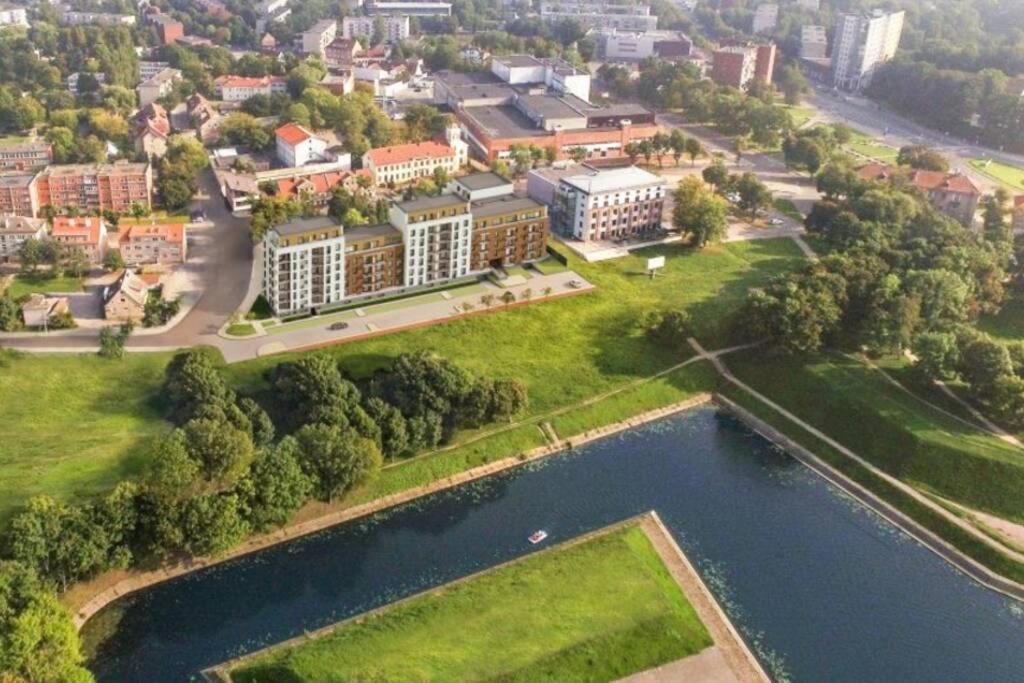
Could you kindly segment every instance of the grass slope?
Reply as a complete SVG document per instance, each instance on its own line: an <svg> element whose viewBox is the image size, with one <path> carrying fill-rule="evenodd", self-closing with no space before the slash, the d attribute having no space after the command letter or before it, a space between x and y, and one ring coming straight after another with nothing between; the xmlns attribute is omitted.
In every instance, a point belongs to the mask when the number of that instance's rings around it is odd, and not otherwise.
<svg viewBox="0 0 1024 683"><path fill-rule="evenodd" d="M145 458L144 446L147 438L168 428L154 404L168 354L131 354L121 361L104 360L96 356L43 356L0 351L0 527L6 522L14 510L32 496L45 493L66 501L107 490L121 479L138 472Z"/></svg>
<svg viewBox="0 0 1024 683"><path fill-rule="evenodd" d="M761 351L730 356L726 362L736 375L756 389L887 472L907 482L979 510L1019 522L1024 520L1024 452L938 411L917 398L890 385L880 373L855 360L840 357L818 358L775 358L766 363Z"/></svg>
<svg viewBox="0 0 1024 683"><path fill-rule="evenodd" d="M975 159L968 162L976 171L1003 185L1008 189L1015 192L1024 192L1024 169L1005 164L992 160Z"/></svg>
<svg viewBox="0 0 1024 683"><path fill-rule="evenodd" d="M415 599L357 623L347 625L327 636L275 654L233 673L233 679L242 683L261 681L337 681L341 671L345 680L403 681L532 681L565 680L608 681L698 652L712 644L710 636L640 528L630 527L571 547L528 558L466 582Z"/></svg>

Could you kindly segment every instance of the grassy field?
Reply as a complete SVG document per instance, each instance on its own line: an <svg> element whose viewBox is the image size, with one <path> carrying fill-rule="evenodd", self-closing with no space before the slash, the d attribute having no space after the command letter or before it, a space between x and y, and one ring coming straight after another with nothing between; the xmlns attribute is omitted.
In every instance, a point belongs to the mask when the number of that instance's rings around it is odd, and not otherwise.
<svg viewBox="0 0 1024 683"><path fill-rule="evenodd" d="M773 201L774 208L781 213L799 222L803 223L805 217L800 211L792 200L785 198L778 198Z"/></svg>
<svg viewBox="0 0 1024 683"><path fill-rule="evenodd" d="M709 634L641 529L631 527L572 546L533 556L459 584L408 601L362 621L349 624L324 637L275 653L232 673L238 682L363 680L384 681L609 681L696 653L713 644Z"/></svg>
<svg viewBox="0 0 1024 683"><path fill-rule="evenodd" d="M1008 189L1015 192L1024 192L1024 169L989 160L975 159L969 162L972 167L977 171L993 180L1002 184Z"/></svg>
<svg viewBox="0 0 1024 683"><path fill-rule="evenodd" d="M0 527L7 521L14 510L32 496L45 493L67 501L107 490L122 478L136 474L145 460L145 444L148 438L169 428L154 404L169 354L131 354L121 361L106 360L92 355L73 356L67 355L42 356L0 351L0 492Z"/></svg>
<svg viewBox="0 0 1024 683"><path fill-rule="evenodd" d="M884 144L876 142L872 139L866 136L855 136L854 139L845 146L849 150L855 153L883 163L891 164L895 164L897 160L899 152L897 148Z"/></svg>
<svg viewBox="0 0 1024 683"><path fill-rule="evenodd" d="M22 296L33 293L54 293L77 292L82 291L81 279L69 276L53 277L47 272L41 272L34 274L18 274L5 291L10 296L16 299Z"/></svg>
<svg viewBox="0 0 1024 683"><path fill-rule="evenodd" d="M971 507L1018 522L1024 521L1024 452L992 436L936 410L919 399L890 385L880 373L848 357L810 358L773 358L767 363L762 352L749 352L728 357L727 362L736 375L758 390L890 474L906 482Z"/></svg>
<svg viewBox="0 0 1024 683"><path fill-rule="evenodd" d="M812 106L786 106L785 110L789 113L795 128L799 128L817 114L817 109Z"/></svg>
<svg viewBox="0 0 1024 683"><path fill-rule="evenodd" d="M327 348L353 376L366 376L402 352L432 348L471 370L492 377L519 378L528 385L531 405L525 419L567 406L667 368L689 356L688 348L673 352L654 348L644 338L638 321L646 308L686 308L695 320L697 336L711 349L727 342L726 320L749 288L802 263L802 255L790 239L735 243L693 252L678 246L659 247L611 262L590 265L572 258L570 265L600 288L596 292ZM121 478L138 471L145 454L139 451L148 436L168 428L150 404L157 395L168 354L129 355L124 361L104 361L93 356L4 356L0 372L0 492L0 516L8 514L32 494L47 493L66 498L104 490ZM381 476L343 501L346 506L426 482L545 443L537 426L528 424L511 431L386 470ZM267 390L264 372L292 355L279 355L227 366L224 374L234 387L250 394ZM609 423L648 408L626 402L600 410ZM667 256L666 267L653 282L644 271L647 256L657 254ZM458 434L460 444L474 437L475 433Z"/></svg>
<svg viewBox="0 0 1024 683"><path fill-rule="evenodd" d="M1006 341L1024 341L1024 298L1016 297L1007 300L998 314L991 316L982 316L978 321L978 328L996 338Z"/></svg>

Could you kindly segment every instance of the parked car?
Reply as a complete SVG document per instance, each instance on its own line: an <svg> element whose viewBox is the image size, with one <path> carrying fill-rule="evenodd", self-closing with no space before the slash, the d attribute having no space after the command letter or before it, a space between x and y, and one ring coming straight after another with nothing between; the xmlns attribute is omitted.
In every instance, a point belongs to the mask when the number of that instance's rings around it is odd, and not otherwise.
<svg viewBox="0 0 1024 683"><path fill-rule="evenodd" d="M333 323L329 326L329 330L334 331L346 330L349 326L347 322L341 321Z"/></svg>
<svg viewBox="0 0 1024 683"><path fill-rule="evenodd" d="M198 209L191 212L190 218L192 223L197 223L206 221L206 215L205 211L201 209Z"/></svg>
<svg viewBox="0 0 1024 683"><path fill-rule="evenodd" d="M779 226L784 224L783 220L779 218L774 218L770 219L769 223L774 226Z"/></svg>
<svg viewBox="0 0 1024 683"><path fill-rule="evenodd" d="M580 280L576 279L572 279L567 282L567 286L571 288L577 289L583 286L583 284Z"/></svg>

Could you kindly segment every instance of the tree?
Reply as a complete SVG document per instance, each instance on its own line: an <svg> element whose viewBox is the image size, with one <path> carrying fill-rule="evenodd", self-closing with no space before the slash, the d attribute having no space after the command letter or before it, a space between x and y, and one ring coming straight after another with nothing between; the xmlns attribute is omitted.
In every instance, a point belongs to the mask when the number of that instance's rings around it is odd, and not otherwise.
<svg viewBox="0 0 1024 683"><path fill-rule="evenodd" d="M299 464L299 444L293 437L285 437L278 445L262 450L237 486L245 511L246 517L255 530L264 530L272 526L283 526L306 500L312 491L312 483Z"/></svg>
<svg viewBox="0 0 1024 683"><path fill-rule="evenodd" d="M586 148L579 146L569 147L567 151L570 158L577 163L582 163L586 159L588 154Z"/></svg>
<svg viewBox="0 0 1024 683"><path fill-rule="evenodd" d="M992 397L998 379L1005 376L1013 376L1013 365L1006 347L986 336L978 336L961 348L960 372L971 387L971 393L984 400Z"/></svg>
<svg viewBox="0 0 1024 683"><path fill-rule="evenodd" d="M752 219L756 216L758 212L772 206L772 194L753 172L746 172L739 177L734 186L739 198L737 204L741 209L746 210Z"/></svg>
<svg viewBox="0 0 1024 683"><path fill-rule="evenodd" d="M445 188L451 180L450 175L446 169L442 166L438 166L434 168L433 175L433 180L439 194L444 191Z"/></svg>
<svg viewBox="0 0 1024 683"><path fill-rule="evenodd" d="M691 335L691 321L689 315L683 311L672 310L654 312L647 315L644 320L644 331L647 338L657 345L667 349L677 351L686 347L687 340Z"/></svg>
<svg viewBox="0 0 1024 683"><path fill-rule="evenodd" d="M234 392L226 385L215 364L210 353L202 349L197 348L181 352L175 355L165 370L164 385L164 393L169 400L172 411L172 419L180 425L191 419L204 407L217 407L224 408L235 401Z"/></svg>
<svg viewBox="0 0 1024 683"><path fill-rule="evenodd" d="M207 418L195 418L186 423L182 428L185 448L190 458L199 463L203 476L210 481L232 481L239 476L252 459L254 448L250 435L226 421Z"/></svg>
<svg viewBox="0 0 1024 683"><path fill-rule="evenodd" d="M493 305L495 298L493 294L485 294L480 296L480 301L485 307L489 309Z"/></svg>
<svg viewBox="0 0 1024 683"><path fill-rule="evenodd" d="M355 385L343 378L334 360L328 355L316 354L278 365L274 372L273 382L280 413L285 416L285 422L289 429L294 429L306 424L317 423L336 424L344 427L349 425L350 418L360 407L361 395Z"/></svg>
<svg viewBox="0 0 1024 683"><path fill-rule="evenodd" d="M739 318L748 337L755 340L767 339L770 344L787 351L801 353L817 351L838 331L847 297L847 283L840 275L828 272L822 264L815 264L802 273L774 279L767 288L755 288L750 291Z"/></svg>
<svg viewBox="0 0 1024 683"><path fill-rule="evenodd" d="M691 166L693 166L697 157L703 155L704 151L703 147L698 139L692 137L685 140L685 151L691 161Z"/></svg>
<svg viewBox="0 0 1024 683"><path fill-rule="evenodd" d="M939 329L948 324L965 321L968 311L969 285L956 273L942 268L922 271L908 271L906 278L906 287L908 292L918 296L921 302L922 326L927 331Z"/></svg>
<svg viewBox="0 0 1024 683"><path fill-rule="evenodd" d="M1007 222L1007 211L1006 206L1009 196L1005 189L1000 187L991 195L987 196L982 200L983 222L983 233L987 241L999 244L1009 244L1012 240L1012 235Z"/></svg>
<svg viewBox="0 0 1024 683"><path fill-rule="evenodd" d="M394 459L405 453L409 446L409 436L405 418L397 408L375 396L366 401L364 407L368 416L380 427L380 447L383 457L387 459Z"/></svg>
<svg viewBox="0 0 1024 683"><path fill-rule="evenodd" d="M649 165L655 150L651 139L645 139L639 142L639 148L640 154L645 158L645 163Z"/></svg>
<svg viewBox="0 0 1024 683"><path fill-rule="evenodd" d="M704 181L713 186L716 192L722 193L729 183L730 175L725 165L720 158L716 158L710 165L703 169L702 174Z"/></svg>
<svg viewBox="0 0 1024 683"><path fill-rule="evenodd" d="M688 140L680 129L674 128L669 135L668 144L671 150L675 165L678 166L681 157L686 150L686 145Z"/></svg>
<svg viewBox="0 0 1024 683"><path fill-rule="evenodd" d="M99 354L102 358L118 359L122 358L125 352L125 345L134 325L129 321L122 324L116 328L108 327L101 328L99 338L100 345Z"/></svg>
<svg viewBox="0 0 1024 683"><path fill-rule="evenodd" d="M106 253L103 260L103 265L105 269L112 272L123 269L125 265L119 249L109 249Z"/></svg>
<svg viewBox="0 0 1024 683"><path fill-rule="evenodd" d="M550 297L550 296L553 292L553 288L549 286L545 286L542 291L542 295L546 298Z"/></svg>
<svg viewBox="0 0 1024 683"><path fill-rule="evenodd" d="M235 113L227 116L222 120L218 128L221 144L237 145L256 150L261 150L269 146L271 138L268 132L262 128L256 119L250 115L243 113Z"/></svg>
<svg viewBox="0 0 1024 683"><path fill-rule="evenodd" d="M241 501L238 495L211 493L188 499L183 505L179 520L183 545L183 550L195 556L218 555L228 550L242 540L250 532L250 526L243 517Z"/></svg>
<svg viewBox="0 0 1024 683"><path fill-rule="evenodd" d="M955 378L960 364L960 353L955 334L947 332L925 332L915 337L913 345L913 351L917 359L914 366L916 370L930 380L950 380Z"/></svg>
<svg viewBox="0 0 1024 683"><path fill-rule="evenodd" d="M787 105L794 106L799 104L801 100L801 96L809 90L809 84L798 65L794 63L787 65L782 69L779 80L784 96L784 101Z"/></svg>
<svg viewBox="0 0 1024 683"><path fill-rule="evenodd" d="M29 238L23 241L19 250L19 258L21 265L21 269L25 272L34 273L45 258L45 250L43 242L35 238Z"/></svg>
<svg viewBox="0 0 1024 683"><path fill-rule="evenodd" d="M351 429L322 424L310 424L301 428L295 435L298 446L300 466L313 482L315 492L320 499L330 503L377 472L382 464L381 454L376 444Z"/></svg>
<svg viewBox="0 0 1024 683"><path fill-rule="evenodd" d="M91 674L81 666L84 660L81 643L69 612L47 588L31 568L14 561L0 561L0 678L14 683L20 681L61 681L84 683L92 680Z"/></svg>
<svg viewBox="0 0 1024 683"><path fill-rule="evenodd" d="M946 173L949 169L948 161L939 153L923 145L912 145L900 148L897 159L898 165L905 165L917 169L934 171Z"/></svg>
<svg viewBox="0 0 1024 683"><path fill-rule="evenodd" d="M176 429L168 434L158 438L155 442L148 467L143 477L143 487L162 501L179 501L192 494L198 486L201 475L200 463L190 456L186 443L185 433L180 429Z"/></svg>
<svg viewBox="0 0 1024 683"><path fill-rule="evenodd" d="M238 407L248 420L251 426L253 443L258 447L268 446L273 440L275 432L274 424L265 410L254 400L248 397L242 397L237 402Z"/></svg>
<svg viewBox="0 0 1024 683"><path fill-rule="evenodd" d="M514 302L516 298L515 294L509 290L505 290L502 294L500 298L503 303L507 306Z"/></svg>
<svg viewBox="0 0 1024 683"><path fill-rule="evenodd" d="M681 181L673 194L674 203L673 210L673 226L683 234L690 237L693 245L699 248L711 242L718 242L725 236L727 229L727 207L724 201L708 190L702 181L691 175Z"/></svg>

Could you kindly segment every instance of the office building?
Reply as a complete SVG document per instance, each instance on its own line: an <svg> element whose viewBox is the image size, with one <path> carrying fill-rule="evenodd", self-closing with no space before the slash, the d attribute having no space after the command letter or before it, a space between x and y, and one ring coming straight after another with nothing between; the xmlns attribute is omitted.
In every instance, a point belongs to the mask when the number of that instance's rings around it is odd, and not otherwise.
<svg viewBox="0 0 1024 683"><path fill-rule="evenodd" d="M656 56L666 59L672 59L689 57L692 52L692 42L685 34L675 31L652 31L640 32L609 29L595 34L606 60L621 61L637 61Z"/></svg>
<svg viewBox="0 0 1024 683"><path fill-rule="evenodd" d="M867 86L880 66L894 57L898 48L906 12L885 13L879 9L867 14L840 14L837 20L833 38L832 65L833 86L854 92Z"/></svg>

